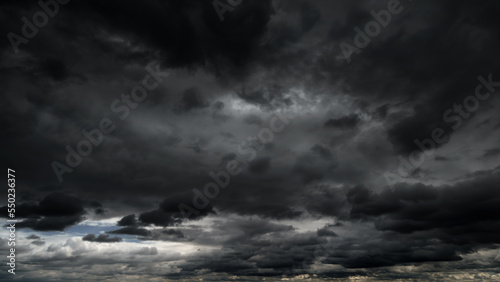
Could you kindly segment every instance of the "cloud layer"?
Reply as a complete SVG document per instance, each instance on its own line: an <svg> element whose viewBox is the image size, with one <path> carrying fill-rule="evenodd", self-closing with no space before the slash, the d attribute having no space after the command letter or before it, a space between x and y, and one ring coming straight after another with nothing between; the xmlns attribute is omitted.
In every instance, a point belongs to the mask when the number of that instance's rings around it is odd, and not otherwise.
<svg viewBox="0 0 500 282"><path fill-rule="evenodd" d="M187 0L183 1L80 1L59 4L57 13L27 42L19 43L17 54L7 36L0 42L0 81L3 87L0 119L2 163L16 171L16 216L24 270L17 278L27 281L132 279L153 281L165 279L250 280L291 278L304 279L352 278L441 280L446 279L498 279L500 233L499 142L500 117L498 113L499 63L498 2L432 1L310 1L300 0L226 1ZM44 9L35 1L3 1L0 5L1 33L23 35L23 17L32 22L34 14ZM355 47L363 31L382 17L389 4L402 8L374 37L347 60L341 47L344 42ZM139 102L133 96L148 74L154 81L154 68L168 74ZM98 145L91 143L97 135L89 135L105 118L115 128ZM70 166L71 154L80 154L83 139L93 147L78 166ZM54 161L67 166L60 182L54 170ZM443 142L430 142L439 130ZM1 239L1 251L7 251L7 240ZM397 180L387 182L387 172ZM1 205L3 218L9 207Z"/></svg>

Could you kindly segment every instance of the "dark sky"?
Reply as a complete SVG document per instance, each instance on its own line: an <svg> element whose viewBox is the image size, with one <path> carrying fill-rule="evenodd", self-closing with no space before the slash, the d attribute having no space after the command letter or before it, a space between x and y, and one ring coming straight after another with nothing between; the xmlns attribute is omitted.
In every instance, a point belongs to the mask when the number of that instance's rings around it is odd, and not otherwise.
<svg viewBox="0 0 500 282"><path fill-rule="evenodd" d="M500 121L498 92L500 88L500 1L460 1L194 0L160 1L76 0L0 1L0 78L2 98L0 106L1 166L16 170L17 276L9 274L4 262L0 278L27 281L153 281L176 280L241 281L290 278L322 281L333 279L500 280ZM2 255L7 253L7 230L3 228L0 241ZM7 217L7 199L0 203L1 217Z"/></svg>

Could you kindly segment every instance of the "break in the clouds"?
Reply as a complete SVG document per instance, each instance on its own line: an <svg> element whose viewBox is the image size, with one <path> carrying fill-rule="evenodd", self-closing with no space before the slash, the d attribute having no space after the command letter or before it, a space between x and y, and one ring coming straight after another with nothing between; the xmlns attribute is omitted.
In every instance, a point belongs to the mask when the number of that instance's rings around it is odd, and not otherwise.
<svg viewBox="0 0 500 282"><path fill-rule="evenodd" d="M38 1L3 1L0 5L0 80L2 87L0 118L2 165L16 171L16 276L3 263L1 279L17 279L21 281L228 280L335 279L498 280L500 257L500 159L498 93L500 89L498 16L500 4L494 1L369 1L283 0L93 1L42 0ZM8 256L8 230L3 227L0 252ZM7 218L7 201L0 204L1 216Z"/></svg>

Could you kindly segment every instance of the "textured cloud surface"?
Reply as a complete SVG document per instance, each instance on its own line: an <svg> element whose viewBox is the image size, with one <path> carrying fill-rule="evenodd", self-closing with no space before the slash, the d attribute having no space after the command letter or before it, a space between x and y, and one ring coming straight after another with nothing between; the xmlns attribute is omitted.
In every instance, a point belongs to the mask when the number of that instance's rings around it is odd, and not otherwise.
<svg viewBox="0 0 500 282"><path fill-rule="evenodd" d="M136 281L195 280L224 281L333 279L500 280L500 121L498 93L500 89L498 16L500 5L497 1L358 1L294 0L80 1L3 1L0 5L0 79L3 103L0 107L1 157L3 167L16 170L17 262L16 275L9 274L4 262L0 278L27 281ZM8 229L2 228L0 243L1 254L8 254ZM8 218L6 201L0 203L1 217Z"/></svg>

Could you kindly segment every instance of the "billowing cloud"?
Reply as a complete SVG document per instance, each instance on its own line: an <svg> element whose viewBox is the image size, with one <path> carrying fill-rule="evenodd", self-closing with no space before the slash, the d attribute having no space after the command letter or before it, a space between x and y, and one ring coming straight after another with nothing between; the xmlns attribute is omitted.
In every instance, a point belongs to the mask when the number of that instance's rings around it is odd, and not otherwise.
<svg viewBox="0 0 500 282"><path fill-rule="evenodd" d="M328 279L499 280L500 196L496 188L500 170L498 92L500 84L499 60L498 2L361 1L291 0L235 1L218 0L154 1L21 1L8 0L0 3L0 58L2 93L0 156L15 181L15 202L5 202L0 208L2 218L16 213L16 256L23 259L22 280L30 281L77 280L108 281L151 281L162 279L223 281L228 280ZM0 238L1 253L10 252L8 228L3 228ZM0 279L12 279L3 272Z"/></svg>

